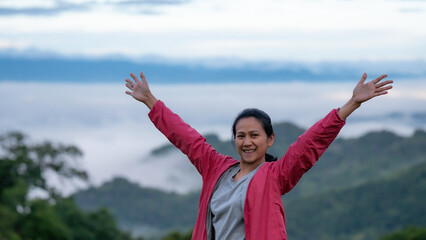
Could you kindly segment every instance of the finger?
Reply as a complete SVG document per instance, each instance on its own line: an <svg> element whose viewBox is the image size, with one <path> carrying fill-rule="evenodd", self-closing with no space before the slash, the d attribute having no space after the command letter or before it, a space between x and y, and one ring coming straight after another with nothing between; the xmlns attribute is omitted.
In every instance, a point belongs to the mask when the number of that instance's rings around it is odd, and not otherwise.
<svg viewBox="0 0 426 240"><path fill-rule="evenodd" d="M361 81L360 79L359 84L364 84L365 81L367 77L367 73L364 73L362 76Z"/></svg>
<svg viewBox="0 0 426 240"><path fill-rule="evenodd" d="M393 80L388 80L377 84L376 87L379 88L385 86L385 85L393 83Z"/></svg>
<svg viewBox="0 0 426 240"><path fill-rule="evenodd" d="M377 88L375 92L378 93L376 92L380 92L392 89L393 86L384 86L386 87Z"/></svg>
<svg viewBox="0 0 426 240"><path fill-rule="evenodd" d="M137 83L141 81L132 73L130 73L131 76L135 81Z"/></svg>
<svg viewBox="0 0 426 240"><path fill-rule="evenodd" d="M133 91L133 87L128 83L125 84L128 89L132 91Z"/></svg>
<svg viewBox="0 0 426 240"><path fill-rule="evenodd" d="M129 86L133 86L135 83L132 81L128 79L124 80L129 84L131 85Z"/></svg>
<svg viewBox="0 0 426 240"><path fill-rule="evenodd" d="M375 84L379 82L384 78L388 76L387 74L384 74L380 76L374 80L373 81L374 85Z"/></svg>
<svg viewBox="0 0 426 240"><path fill-rule="evenodd" d="M132 96L132 93L129 91L125 91L125 93L131 96Z"/></svg>
<svg viewBox="0 0 426 240"><path fill-rule="evenodd" d="M140 75L142 82L146 84L147 86L147 82L145 77L142 71L140 74Z"/></svg>
<svg viewBox="0 0 426 240"><path fill-rule="evenodd" d="M381 92L375 93L374 97L375 97L387 94L389 92L385 91L383 91Z"/></svg>

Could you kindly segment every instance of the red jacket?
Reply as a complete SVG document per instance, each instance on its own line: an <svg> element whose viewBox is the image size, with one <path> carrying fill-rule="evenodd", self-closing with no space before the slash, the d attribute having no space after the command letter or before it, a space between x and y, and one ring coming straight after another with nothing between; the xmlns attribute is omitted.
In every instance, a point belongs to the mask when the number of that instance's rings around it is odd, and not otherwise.
<svg viewBox="0 0 426 240"><path fill-rule="evenodd" d="M297 139L289 148L284 156L276 162L266 162L261 166L253 177L248 186L244 208L245 236L246 240L283 240L287 239L285 227L285 216L281 196L291 190L296 184L305 172L311 168L339 133L345 122L339 118L336 108L321 120L316 123ZM178 116L165 106L163 102L158 101L149 113L149 117L156 127L177 147L186 155L202 176L203 182L199 205L198 215L192 236L192 240L202 240L207 238L206 223L208 205L216 183L223 172L238 161L228 156L224 156L211 147L199 133L188 125Z"/></svg>

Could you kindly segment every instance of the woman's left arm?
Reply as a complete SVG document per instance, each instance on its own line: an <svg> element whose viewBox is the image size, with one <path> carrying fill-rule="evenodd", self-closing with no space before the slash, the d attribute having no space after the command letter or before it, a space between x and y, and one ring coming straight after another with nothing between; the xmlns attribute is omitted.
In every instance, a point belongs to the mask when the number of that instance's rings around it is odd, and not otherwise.
<svg viewBox="0 0 426 240"><path fill-rule="evenodd" d="M367 83L365 81L367 77L367 73L364 73L361 79L353 90L353 94L350 100L344 105L339 109L338 114L341 119L344 120L354 111L361 106L362 103L367 101L375 97L387 94L392 87L391 83L394 81L390 80L380 82L388 76L386 74L382 75L375 79Z"/></svg>
<svg viewBox="0 0 426 240"><path fill-rule="evenodd" d="M281 189L281 193L283 194L291 190L305 173L310 169L334 140L345 123L346 118L364 102L381 95L387 94L387 90L391 89L392 80L379 82L388 75L383 75L368 83L364 83L367 76L365 72L353 91L353 95L349 101L337 111L334 109L322 119L317 122L298 138L296 142L291 145L284 156L279 160L273 163L272 165Z"/></svg>

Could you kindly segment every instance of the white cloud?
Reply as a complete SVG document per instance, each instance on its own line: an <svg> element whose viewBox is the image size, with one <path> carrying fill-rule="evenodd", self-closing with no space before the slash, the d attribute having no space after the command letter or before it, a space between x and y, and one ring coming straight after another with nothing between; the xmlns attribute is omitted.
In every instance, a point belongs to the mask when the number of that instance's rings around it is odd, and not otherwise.
<svg viewBox="0 0 426 240"><path fill-rule="evenodd" d="M37 7L44 8L42 7L47 8L56 6L56 4L57 0L22 0L18 1L12 0L2 0L0 3L0 7L5 7L22 8Z"/></svg>
<svg viewBox="0 0 426 240"><path fill-rule="evenodd" d="M27 42L23 40L18 41L14 41L4 40L0 39L0 49L12 49L21 50L29 48L30 44Z"/></svg>
<svg viewBox="0 0 426 240"><path fill-rule="evenodd" d="M240 0L230 1L213 1L195 0L185 2L185 4L145 5L138 7L112 4L108 1L94 2L91 11L72 11L53 16L8 16L6 21L0 21L1 38L11 42L28 40L31 47L67 54L80 53L90 55L98 55L114 53L136 56L151 54L174 58L236 57L245 59L276 60L347 60L370 59L424 59L426 32L421 23L426 21L426 14L401 12L400 8L426 8L426 3L418 1L388 1L384 0L368 1L361 0L349 1L328 0L324 1L284 1L266 0L261 2ZM85 4L81 2L69 1L69 4ZM160 14L140 14L144 12L155 12Z"/></svg>

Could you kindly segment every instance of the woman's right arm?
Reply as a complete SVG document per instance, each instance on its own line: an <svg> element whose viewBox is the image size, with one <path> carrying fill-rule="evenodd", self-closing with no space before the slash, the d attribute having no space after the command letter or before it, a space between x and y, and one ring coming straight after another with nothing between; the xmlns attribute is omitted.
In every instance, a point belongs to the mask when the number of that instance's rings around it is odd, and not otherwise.
<svg viewBox="0 0 426 240"><path fill-rule="evenodd" d="M168 138L170 142L186 154L192 163L203 177L215 167L221 165L216 163L223 162L230 159L229 157L217 153L213 147L207 143L204 137L186 123L176 114L166 107L162 101L156 99L154 95L151 92L143 73L141 73L141 82L134 74L130 74L134 80L134 82L126 78L126 85L130 91L126 91L127 94L142 102L150 109L149 116L154 125Z"/></svg>

